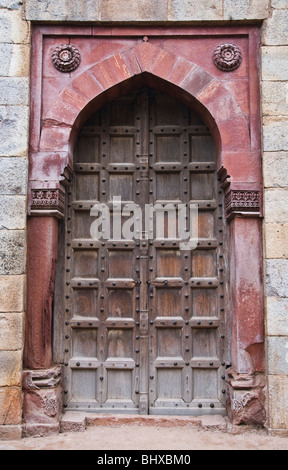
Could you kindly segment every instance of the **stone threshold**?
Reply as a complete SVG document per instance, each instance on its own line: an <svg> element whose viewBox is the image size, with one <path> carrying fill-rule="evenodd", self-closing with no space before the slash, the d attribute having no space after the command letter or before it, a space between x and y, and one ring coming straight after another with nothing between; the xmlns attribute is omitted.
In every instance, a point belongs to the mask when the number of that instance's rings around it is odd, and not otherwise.
<svg viewBox="0 0 288 470"><path fill-rule="evenodd" d="M199 430L216 431L228 432L230 424L227 418L220 415L191 416L187 417L182 416L146 415L121 415L99 414L79 412L67 411L62 417L60 424L60 433L73 432L83 432L89 427L99 427L103 426L108 427L115 427L129 425L159 427L167 428L172 427L189 427L198 428Z"/></svg>

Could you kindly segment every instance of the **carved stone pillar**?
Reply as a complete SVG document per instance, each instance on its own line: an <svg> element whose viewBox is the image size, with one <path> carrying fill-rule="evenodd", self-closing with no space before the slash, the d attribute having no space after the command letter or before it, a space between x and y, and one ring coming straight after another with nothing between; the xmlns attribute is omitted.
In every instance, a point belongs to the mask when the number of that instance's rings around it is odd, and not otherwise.
<svg viewBox="0 0 288 470"><path fill-rule="evenodd" d="M263 425L266 417L265 408L265 396L263 392L265 383L264 374L264 314L262 276L262 246L261 242L262 224L260 219L255 217L250 218L237 215L230 222L230 243L231 261L230 265L231 313L231 343L232 369L227 370L227 379L229 392L228 407L228 414L233 424L252 424Z"/></svg>
<svg viewBox="0 0 288 470"><path fill-rule="evenodd" d="M57 257L58 233L58 222L56 218L52 217L31 217L28 221L27 284L27 304L26 327L26 337L24 355L24 367L31 369L42 369L50 367L52 363L52 305L53 299Z"/></svg>
<svg viewBox="0 0 288 470"><path fill-rule="evenodd" d="M30 216L28 220L27 261L27 298L26 335L24 354L24 365L26 369L23 374L23 385L24 397L23 414L24 420L23 431L26 436L35 435L39 436L59 432L59 422L62 406L61 367L53 366L52 349L52 313L55 283L56 268L58 252L58 219L64 216L64 193L59 189L33 189L31 193Z"/></svg>
<svg viewBox="0 0 288 470"><path fill-rule="evenodd" d="M264 324L262 246L261 193L260 189L257 185L249 183L230 183L228 174L223 170L219 172L222 182L222 186L225 191L225 211L227 220L229 224L230 248L229 258L230 262L230 300L231 322L231 351L232 367L228 369L226 378L228 386L228 414L233 424L252 424L263 425L266 418L264 390L265 386L264 365Z"/></svg>
<svg viewBox="0 0 288 470"><path fill-rule="evenodd" d="M60 189L32 189L31 194L30 215L27 229L28 233L27 248L27 304L26 327L26 337L24 355L24 367L31 369L45 369L50 367L52 363L52 307L54 294L56 267L58 252L58 219L64 216L64 209L65 193Z"/></svg>

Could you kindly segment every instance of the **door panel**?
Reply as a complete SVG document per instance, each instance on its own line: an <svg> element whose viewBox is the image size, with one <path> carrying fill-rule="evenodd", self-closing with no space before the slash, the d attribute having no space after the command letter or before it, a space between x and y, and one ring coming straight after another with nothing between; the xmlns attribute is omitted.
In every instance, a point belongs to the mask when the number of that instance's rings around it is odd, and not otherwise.
<svg viewBox="0 0 288 470"><path fill-rule="evenodd" d="M164 414L225 413L224 376L225 332L225 262L222 196L217 185L215 148L209 131L194 113L176 100L161 93L144 89L114 101L96 113L85 125L79 136L75 151L74 178L69 193L66 226L66 249L65 332L60 344L65 343L65 404L69 409L89 411ZM113 198L121 196L122 205L117 207L118 213L128 201L137 204L142 211L121 217L120 229L111 213L104 224L107 236L100 240L92 239L90 230L92 222L97 219L89 214L92 206L99 202L112 208ZM191 201L199 203L199 240L195 251L181 251L177 216L177 203L189 205ZM154 222L154 230L149 240L145 207L148 203L155 207L148 220ZM129 236L127 240L121 236L122 228ZM190 214L187 210L186 221L189 230Z"/></svg>

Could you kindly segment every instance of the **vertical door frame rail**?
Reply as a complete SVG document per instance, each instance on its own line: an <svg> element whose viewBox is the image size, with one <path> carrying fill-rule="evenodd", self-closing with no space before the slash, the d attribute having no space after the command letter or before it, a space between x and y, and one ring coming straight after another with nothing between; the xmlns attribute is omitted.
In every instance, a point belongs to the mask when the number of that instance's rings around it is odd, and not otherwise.
<svg viewBox="0 0 288 470"><path fill-rule="evenodd" d="M260 32L257 26L200 28L194 27L163 28L155 27L114 28L67 26L38 26L34 28L32 43L30 157L28 224L27 304L26 335L24 354L24 429L32 434L35 421L46 429L57 429L62 408L61 387L61 368L53 363L52 346L52 315L56 267L58 252L58 221L64 218L66 193L73 171L73 149L79 130L92 113L114 99L142 86L149 86L172 95L184 104L193 108L209 128L215 142L218 158L218 177L225 194L225 213L229 231L228 244L230 279L229 286L231 330L230 336L231 364L226 364L227 410L233 424L263 424L266 418L265 405L264 326L262 226L262 189L259 60ZM57 96L45 96L46 104L43 109L43 84L46 78L42 76L43 62L52 58L45 56L44 37L55 38L55 46L72 41L79 36L96 39L102 35L109 42L118 37L131 39L126 49L107 56L107 51L90 66L80 64L64 83ZM165 48L159 38L169 37L169 41L181 37L182 43L196 36L215 37L218 42L236 41L245 37L248 45L243 54L242 61L249 70L242 101L238 103L229 84L229 72L215 69L215 74ZM213 60L213 52L207 43L207 60Z"/></svg>

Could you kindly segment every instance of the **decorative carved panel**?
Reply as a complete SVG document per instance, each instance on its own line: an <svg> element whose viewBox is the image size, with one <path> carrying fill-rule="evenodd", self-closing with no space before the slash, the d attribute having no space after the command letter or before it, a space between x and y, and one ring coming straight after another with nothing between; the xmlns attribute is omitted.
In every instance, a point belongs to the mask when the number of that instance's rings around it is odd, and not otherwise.
<svg viewBox="0 0 288 470"><path fill-rule="evenodd" d="M56 216L60 218L64 216L65 202L65 195L63 191L58 188L56 189L32 189L31 194L32 199L31 204L31 214L34 215L48 216L52 215Z"/></svg>
<svg viewBox="0 0 288 470"><path fill-rule="evenodd" d="M245 213L249 212L255 214L259 214L260 210L260 191L254 190L230 190L227 194L225 198L225 204L226 216L230 217L234 214L241 212L245 212Z"/></svg>

